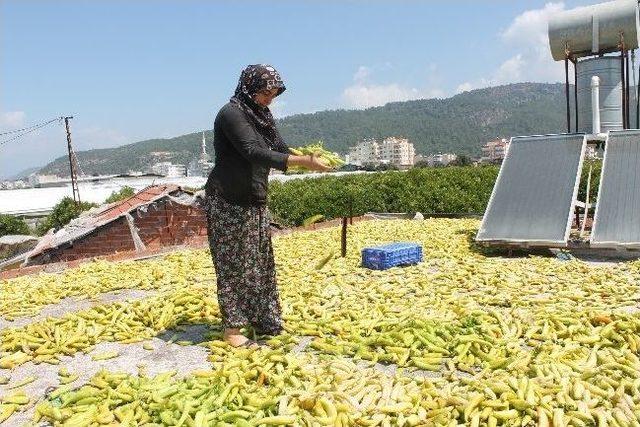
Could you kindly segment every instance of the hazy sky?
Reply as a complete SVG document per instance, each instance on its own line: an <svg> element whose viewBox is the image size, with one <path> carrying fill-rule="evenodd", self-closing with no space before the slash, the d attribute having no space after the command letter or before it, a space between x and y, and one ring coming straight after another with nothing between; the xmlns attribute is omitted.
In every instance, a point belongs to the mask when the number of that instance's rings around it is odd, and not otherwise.
<svg viewBox="0 0 640 427"><path fill-rule="evenodd" d="M547 82L563 80L563 66L551 60L546 33L547 18L561 10L599 1L392 1L218 1L164 0L54 1L0 0L0 133L35 124L63 115L73 115L72 128L75 150L110 147L156 137L171 137L212 127L213 116L232 94L242 67L252 63L270 63L279 70L288 88L272 107L277 116L339 108L364 108L401 100L450 96L465 90L504 83L527 81ZM1 144L9 135L0 136L0 178L33 166L40 166L67 152L63 127L55 123L20 140Z"/></svg>

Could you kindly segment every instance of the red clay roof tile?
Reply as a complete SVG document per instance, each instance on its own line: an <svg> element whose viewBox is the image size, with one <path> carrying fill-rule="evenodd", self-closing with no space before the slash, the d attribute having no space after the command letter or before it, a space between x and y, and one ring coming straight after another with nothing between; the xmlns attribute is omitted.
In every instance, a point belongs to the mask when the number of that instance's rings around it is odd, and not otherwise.
<svg viewBox="0 0 640 427"><path fill-rule="evenodd" d="M138 207L146 204L165 195L169 194L179 189L177 185L168 184L166 185L158 185L147 187L134 195L107 209L95 217L96 222L103 222L110 219L114 219Z"/></svg>

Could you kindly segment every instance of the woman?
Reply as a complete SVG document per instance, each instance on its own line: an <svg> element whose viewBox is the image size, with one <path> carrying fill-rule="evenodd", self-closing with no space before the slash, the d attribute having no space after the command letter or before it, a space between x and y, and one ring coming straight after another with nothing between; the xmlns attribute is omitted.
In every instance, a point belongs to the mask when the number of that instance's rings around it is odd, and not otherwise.
<svg viewBox="0 0 640 427"><path fill-rule="evenodd" d="M205 190L209 242L217 278L217 293L224 329L224 340L232 346L254 346L255 342L242 335L240 329L250 324L258 334L276 335L282 332L281 312L271 240L269 214L266 207L269 171L273 168L284 170L293 165L324 172L329 169L314 157L291 155L277 129L272 115L268 107L274 98L284 92L285 86L279 74L272 66L264 65L249 65L242 73L233 97L218 113L214 123L215 166L208 178Z"/></svg>

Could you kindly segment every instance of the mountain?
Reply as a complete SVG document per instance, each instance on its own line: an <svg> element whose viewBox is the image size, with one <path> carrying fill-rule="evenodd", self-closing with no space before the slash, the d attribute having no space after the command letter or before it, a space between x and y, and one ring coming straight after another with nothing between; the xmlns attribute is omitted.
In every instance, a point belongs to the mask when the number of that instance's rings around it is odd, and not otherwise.
<svg viewBox="0 0 640 427"><path fill-rule="evenodd" d="M145 171L154 163L164 161L181 164L187 164L200 153L202 135L202 131L169 139L156 139L146 140L114 148L97 149L75 152L80 167L85 174L109 174L126 173L130 171ZM43 174L56 174L62 176L68 176L69 172L68 156L61 156L45 166L39 172ZM207 146L208 152L213 153L213 131L206 131L205 136L208 142Z"/></svg>
<svg viewBox="0 0 640 427"><path fill-rule="evenodd" d="M468 91L445 99L426 99L389 103L383 106L359 110L334 110L289 116L279 120L279 128L285 140L292 146L304 145L319 139L323 140L326 148L345 154L348 148L364 138L383 138L389 136L403 136L413 142L417 153L424 154L440 152L449 152L479 156L481 144L498 137L566 132L564 88L563 84L520 83ZM124 173L130 170L144 170L157 161L168 161L186 164L200 152L201 131L189 134L169 139L152 139L114 148L90 150L76 153L81 167L86 174ZM63 156L46 165L40 172L68 175L68 157ZM208 152L213 153L212 131L206 131Z"/></svg>
<svg viewBox="0 0 640 427"><path fill-rule="evenodd" d="M33 167L25 169L13 175L5 177L4 179L14 181L12 180L17 180L22 179L27 177L31 174L38 171L43 167L39 166L37 167Z"/></svg>

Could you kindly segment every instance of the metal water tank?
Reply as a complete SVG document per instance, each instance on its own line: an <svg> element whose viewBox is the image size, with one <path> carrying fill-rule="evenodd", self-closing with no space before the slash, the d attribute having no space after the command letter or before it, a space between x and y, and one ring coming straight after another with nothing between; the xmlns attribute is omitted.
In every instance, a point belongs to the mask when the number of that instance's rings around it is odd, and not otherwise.
<svg viewBox="0 0 640 427"><path fill-rule="evenodd" d="M619 56L605 56L586 59L579 61L577 66L578 94L578 108L579 132L591 133L592 129L591 84L591 77L597 75L600 79L600 112L601 132L605 133L609 130L623 130L622 111L622 89L620 60Z"/></svg>
<svg viewBox="0 0 640 427"><path fill-rule="evenodd" d="M625 49L632 50L639 46L639 12L637 0L618 0L589 6L580 7L555 14L549 19L548 30L550 49L554 60L559 61L565 59L565 45L571 52L572 56L577 57L588 56L611 51L618 49L620 34L624 35Z"/></svg>

